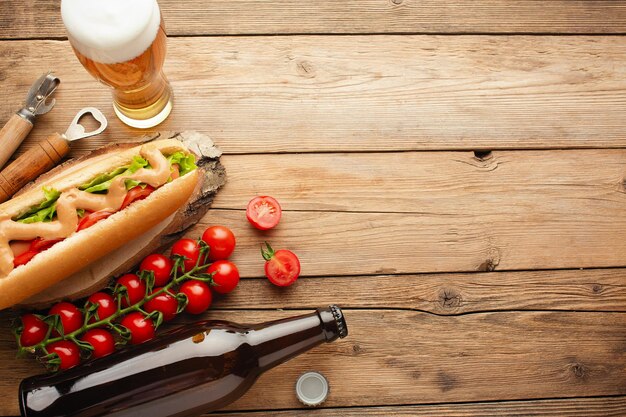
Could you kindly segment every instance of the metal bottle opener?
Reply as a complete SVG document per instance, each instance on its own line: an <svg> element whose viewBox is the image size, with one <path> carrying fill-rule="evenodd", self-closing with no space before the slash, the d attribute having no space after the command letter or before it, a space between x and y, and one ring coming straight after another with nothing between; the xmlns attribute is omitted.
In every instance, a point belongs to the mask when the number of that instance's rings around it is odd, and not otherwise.
<svg viewBox="0 0 626 417"><path fill-rule="evenodd" d="M9 120L0 131L0 168L4 165L32 129L36 116L49 112L53 107L55 103L55 99L49 99L60 83L59 78L55 77L50 71L35 81L29 90L26 99L24 107L17 111Z"/></svg>
<svg viewBox="0 0 626 417"><path fill-rule="evenodd" d="M55 133L31 148L0 172L0 202L4 202L30 181L54 167L70 150L70 142L96 135L105 130L107 126L107 119L99 110L93 107L86 107L79 111L64 134ZM89 113L101 124L97 129L87 132L85 127L80 124L80 119Z"/></svg>

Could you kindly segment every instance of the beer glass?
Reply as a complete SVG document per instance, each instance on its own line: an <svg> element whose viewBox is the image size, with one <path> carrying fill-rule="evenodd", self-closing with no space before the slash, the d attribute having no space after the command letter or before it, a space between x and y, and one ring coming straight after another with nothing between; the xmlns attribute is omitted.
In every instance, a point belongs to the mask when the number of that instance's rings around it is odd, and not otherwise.
<svg viewBox="0 0 626 417"><path fill-rule="evenodd" d="M62 0L61 7L62 18L67 31L69 40L76 55L81 63L92 76L113 89L113 104L116 115L127 125L138 128L149 128L162 122L171 112L173 98L171 88L162 71L166 50L166 36L160 10L156 0Z"/></svg>

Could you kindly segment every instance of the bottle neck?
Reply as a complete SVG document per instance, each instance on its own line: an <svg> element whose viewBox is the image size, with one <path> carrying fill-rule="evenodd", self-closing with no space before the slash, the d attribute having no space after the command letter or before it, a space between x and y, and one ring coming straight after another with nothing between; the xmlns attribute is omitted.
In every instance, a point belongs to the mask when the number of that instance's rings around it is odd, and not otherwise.
<svg viewBox="0 0 626 417"><path fill-rule="evenodd" d="M338 319L331 309L337 307L331 307L327 309L318 309L316 312L293 318L266 323L248 333L248 342L253 348L257 355L261 371L265 371L286 361L324 342L331 342L345 335L343 331L348 332L340 312Z"/></svg>

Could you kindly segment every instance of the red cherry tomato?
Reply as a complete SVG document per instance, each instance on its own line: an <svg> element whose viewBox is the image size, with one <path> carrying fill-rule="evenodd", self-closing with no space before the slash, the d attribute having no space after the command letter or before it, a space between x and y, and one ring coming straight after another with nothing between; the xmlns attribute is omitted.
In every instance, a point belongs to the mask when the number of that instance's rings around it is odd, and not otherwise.
<svg viewBox="0 0 626 417"><path fill-rule="evenodd" d="M133 274L126 274L122 276L117 280L117 286L124 286L126 289L127 296L123 295L121 301L122 306L125 307L136 304L144 298L146 294L146 285L137 275Z"/></svg>
<svg viewBox="0 0 626 417"><path fill-rule="evenodd" d="M152 299L145 303L143 307L146 312L150 313L154 311L160 311L163 315L163 321L169 321L175 317L178 306L178 302L175 297L165 292L162 292ZM163 288L155 288L153 292L158 292Z"/></svg>
<svg viewBox="0 0 626 417"><path fill-rule="evenodd" d="M269 196L260 196L252 199L248 204L246 214L248 221L255 227L260 230L267 230L273 228L278 224L282 214L281 207L277 200Z"/></svg>
<svg viewBox="0 0 626 417"><path fill-rule="evenodd" d="M95 328L87 331L81 338L81 340L90 344L94 349L91 354L92 358L98 358L106 356L114 352L115 350L115 343L113 335L108 331L103 329Z"/></svg>
<svg viewBox="0 0 626 417"><path fill-rule="evenodd" d="M92 323L98 320L103 320L111 316L116 312L117 308L115 301L113 297L107 293L101 292L96 292L89 297L87 301L98 305L97 309L94 315L89 319L89 323Z"/></svg>
<svg viewBox="0 0 626 417"><path fill-rule="evenodd" d="M209 286L204 282L196 280L189 280L182 284L179 290L180 293L184 293L187 297L188 301L185 311L191 314L200 314L207 310L211 303L212 299L212 295Z"/></svg>
<svg viewBox="0 0 626 417"><path fill-rule="evenodd" d="M32 240L30 244L29 250L37 252L40 252L45 250L49 248L56 243L60 242L60 241L64 240L63 238L57 239L49 239L37 238L33 240Z"/></svg>
<svg viewBox="0 0 626 417"><path fill-rule="evenodd" d="M165 286L170 280L170 275L173 265L172 261L166 256L159 254L150 254L140 263L140 271L152 271L154 274L154 286Z"/></svg>
<svg viewBox="0 0 626 417"><path fill-rule="evenodd" d="M208 255L208 259L214 261L228 259L234 250L235 248L235 237L232 231L228 228L224 226L213 226L206 229L202 235L202 239L210 248Z"/></svg>
<svg viewBox="0 0 626 417"><path fill-rule="evenodd" d="M127 315L121 320L120 324L125 327L130 331L131 335L130 344L140 344L153 338L155 334L155 328L151 319L144 317L142 313L138 312L132 312Z"/></svg>
<svg viewBox="0 0 626 417"><path fill-rule="evenodd" d="M184 260L184 270L189 271L194 268L199 258L200 252L200 248L198 244L195 240L185 238L177 241L172 247L171 253L172 257L175 255L185 256L187 259Z"/></svg>
<svg viewBox="0 0 626 417"><path fill-rule="evenodd" d="M27 250L27 251L15 257L13 260L14 267L18 267L18 266L27 264L33 257L39 253L38 251Z"/></svg>
<svg viewBox="0 0 626 417"><path fill-rule="evenodd" d="M53 342L46 346L48 353L56 353L59 357L61 362L59 366L59 369L63 370L71 368L79 364L80 362L80 349L75 343L68 340L60 340L62 341Z"/></svg>
<svg viewBox="0 0 626 417"><path fill-rule="evenodd" d="M235 289L239 282L240 278L239 272L235 264L229 261L224 260L220 260L211 264L207 271L209 273L214 273L212 278L215 284L218 285L211 287L217 292L223 294L229 293Z"/></svg>
<svg viewBox="0 0 626 417"><path fill-rule="evenodd" d="M77 232L88 228L92 226L101 220L105 219L115 213L114 211L106 210L100 210L95 212L91 212L82 217L79 222L77 228Z"/></svg>
<svg viewBox="0 0 626 417"><path fill-rule="evenodd" d="M293 284L297 279L300 273L300 263L298 257L291 251L283 249L276 251L273 250L270 245L266 243L268 249L262 251L264 259L266 260L265 267L265 274L270 281L275 285L283 287Z"/></svg>
<svg viewBox="0 0 626 417"><path fill-rule="evenodd" d="M124 200L120 208L120 210L124 209L133 202L144 199L154 191L155 191L155 188L149 185L143 187L139 185L132 188L128 191Z"/></svg>
<svg viewBox="0 0 626 417"><path fill-rule="evenodd" d="M64 333L66 335L75 331L82 327L83 323L83 314L74 304L67 302L60 302L53 306L49 311L49 315L59 315ZM54 336L58 336L58 332L55 330L51 331Z"/></svg>
<svg viewBox="0 0 626 417"><path fill-rule="evenodd" d="M23 330L20 335L20 342L21 346L33 346L43 341L47 333L49 325L42 320L34 314L26 314L21 317Z"/></svg>

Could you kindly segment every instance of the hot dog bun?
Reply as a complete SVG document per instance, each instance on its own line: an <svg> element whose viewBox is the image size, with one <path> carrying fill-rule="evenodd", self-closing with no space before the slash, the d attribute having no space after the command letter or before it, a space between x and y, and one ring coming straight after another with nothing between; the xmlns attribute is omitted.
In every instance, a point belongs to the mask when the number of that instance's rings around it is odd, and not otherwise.
<svg viewBox="0 0 626 417"><path fill-rule="evenodd" d="M173 214L189 199L198 182L198 170L195 170L160 187L146 198L136 202L87 229L74 233L64 240L37 255L25 265L16 267L7 275L0 278L0 309L8 308L42 291L69 276L147 231ZM128 164L139 152L143 144L131 148L100 154L67 166L40 182L34 187L0 206L0 210L13 218L42 200L42 186L54 188L62 192L85 183L98 175ZM177 140L168 139L150 142L166 155L179 150L190 151Z"/></svg>
<svg viewBox="0 0 626 417"><path fill-rule="evenodd" d="M209 137L203 133L192 131L158 133L144 139L147 141L159 138L176 138L200 158L197 161L199 180L195 190L185 204L176 212L168 217L153 228L100 259L43 291L21 302L17 307L33 309L45 308L60 301L73 301L87 296L107 286L113 278L133 270L140 261L153 252L164 253L171 243L181 237L185 230L195 224L207 213L216 194L226 181L226 172L220 161L221 152ZM90 158L107 152L116 151L122 147L129 148L137 145L129 144L107 145L82 158ZM49 175L56 175L53 171ZM48 179L40 177L42 181ZM65 169L62 165L59 170Z"/></svg>

